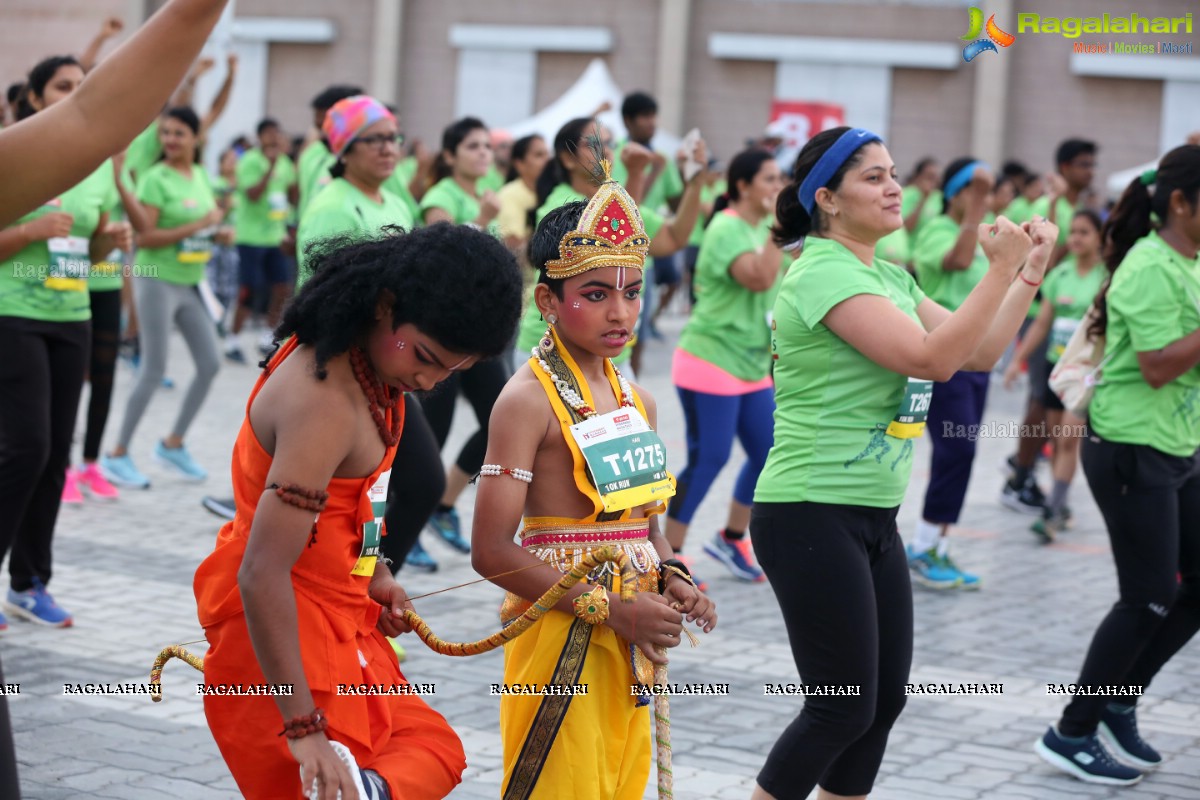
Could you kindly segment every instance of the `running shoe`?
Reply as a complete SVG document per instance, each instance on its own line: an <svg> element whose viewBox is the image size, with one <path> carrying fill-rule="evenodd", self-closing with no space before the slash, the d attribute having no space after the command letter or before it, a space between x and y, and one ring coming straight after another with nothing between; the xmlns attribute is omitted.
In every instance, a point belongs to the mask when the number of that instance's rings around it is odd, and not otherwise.
<svg viewBox="0 0 1200 800"><path fill-rule="evenodd" d="M155 460L173 470L186 479L199 482L206 479L208 473L194 461L186 447L182 445L177 448L168 448L161 441L156 444L154 454Z"/></svg>
<svg viewBox="0 0 1200 800"><path fill-rule="evenodd" d="M118 486L126 488L142 489L149 488L150 480L136 468L130 456L126 454L121 456L102 456L99 463L102 471L107 480Z"/></svg>
<svg viewBox="0 0 1200 800"><path fill-rule="evenodd" d="M161 387L165 389L171 389L175 388L175 383L172 378L164 375L161 381Z"/></svg>
<svg viewBox="0 0 1200 800"><path fill-rule="evenodd" d="M674 558L684 563L688 570L697 589L702 592L706 592L708 588L708 584L699 577L694 567L693 559L689 556L677 553Z"/></svg>
<svg viewBox="0 0 1200 800"><path fill-rule="evenodd" d="M429 526L448 544L460 553L470 553L471 549L470 544L462 535L459 517L455 509L451 508L445 511L435 510L429 521Z"/></svg>
<svg viewBox="0 0 1200 800"><path fill-rule="evenodd" d="M240 347L232 347L225 350L225 359L233 363L245 365L248 362L243 352Z"/></svg>
<svg viewBox="0 0 1200 800"><path fill-rule="evenodd" d="M1159 766L1163 757L1141 737L1137 729L1136 716L1136 706L1121 706L1117 704L1108 704L1103 712L1097 732L1101 741L1111 749L1118 759L1142 770L1150 769Z"/></svg>
<svg viewBox="0 0 1200 800"><path fill-rule="evenodd" d="M947 564L947 560L938 554L936 546L921 553L915 553L910 544L906 549L906 553L913 580L920 585L933 589L948 589L955 588L962 581L962 574L951 566Z"/></svg>
<svg viewBox="0 0 1200 800"><path fill-rule="evenodd" d="M73 617L58 605L39 579L33 578L33 588L18 592L10 588L7 595L6 608L15 615L33 622L55 627L70 627L73 623Z"/></svg>
<svg viewBox="0 0 1200 800"><path fill-rule="evenodd" d="M1012 510L1028 514L1042 514L1045 507L1045 498L1031 476L1023 486L1017 486L1013 477L1007 480L1002 490L1001 503Z"/></svg>
<svg viewBox="0 0 1200 800"><path fill-rule="evenodd" d="M202 506L217 516L227 520L233 520L236 514L236 506L234 498L217 498L210 496L205 496L202 500Z"/></svg>
<svg viewBox="0 0 1200 800"><path fill-rule="evenodd" d="M705 545L703 549L706 554L724 564L736 578L744 581L759 583L766 581L766 576L754 561L750 539L745 536L739 540L728 540L723 531L718 531L711 542Z"/></svg>
<svg viewBox="0 0 1200 800"><path fill-rule="evenodd" d="M353 782L351 791L338 791L338 797L342 800L383 800L388 797L385 790L376 779L379 775L363 769L359 766L350 750L343 744L334 740L329 740L329 744L346 767ZM304 787L304 797L314 800L321 796L321 789L315 776L310 786ZM301 780L304 780L303 770L301 770Z"/></svg>
<svg viewBox="0 0 1200 800"><path fill-rule="evenodd" d="M83 497L73 468L68 467L65 472L65 478L61 500L62 504L67 505L79 505L83 503Z"/></svg>
<svg viewBox="0 0 1200 800"><path fill-rule="evenodd" d="M948 554L941 556L941 560L944 567L957 574L959 578L956 588L963 590L978 590L981 586L980 578L976 575L965 571L958 567Z"/></svg>
<svg viewBox="0 0 1200 800"><path fill-rule="evenodd" d="M8 630L8 623L7 616L0 610L0 632Z"/></svg>
<svg viewBox="0 0 1200 800"><path fill-rule="evenodd" d="M431 573L438 571L438 563L421 545L419 541L415 541L405 559L405 564L417 570Z"/></svg>
<svg viewBox="0 0 1200 800"><path fill-rule="evenodd" d="M1034 751L1049 764L1084 782L1099 784L1127 786L1137 783L1143 776L1139 770L1118 763L1104 747L1096 733L1077 739L1069 740L1061 736L1055 727L1051 726L1042 738L1034 744Z"/></svg>
<svg viewBox="0 0 1200 800"><path fill-rule="evenodd" d="M80 468L74 471L75 478L79 486L87 491L90 496L96 499L109 500L114 500L119 497L119 493L115 486L105 477L96 463L86 463Z"/></svg>
<svg viewBox="0 0 1200 800"><path fill-rule="evenodd" d="M1058 534L1066 530L1070 519L1066 509L1056 513L1047 508L1044 512L1042 518L1034 522L1031 526L1031 530L1041 538L1045 544L1054 542Z"/></svg>

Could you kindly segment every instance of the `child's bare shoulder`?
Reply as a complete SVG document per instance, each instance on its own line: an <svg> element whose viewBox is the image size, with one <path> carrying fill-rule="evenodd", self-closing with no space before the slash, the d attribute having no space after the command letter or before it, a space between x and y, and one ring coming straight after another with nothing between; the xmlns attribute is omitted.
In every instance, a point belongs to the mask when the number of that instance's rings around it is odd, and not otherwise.
<svg viewBox="0 0 1200 800"><path fill-rule="evenodd" d="M503 420L506 425L529 426L531 430L535 428L544 429L552 413L542 385L526 365L521 365L504 387L493 407L492 420Z"/></svg>

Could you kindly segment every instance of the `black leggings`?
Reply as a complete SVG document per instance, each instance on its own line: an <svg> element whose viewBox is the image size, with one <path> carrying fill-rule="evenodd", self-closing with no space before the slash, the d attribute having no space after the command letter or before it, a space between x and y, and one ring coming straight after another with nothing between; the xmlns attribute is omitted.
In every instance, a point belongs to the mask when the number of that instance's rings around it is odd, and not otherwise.
<svg viewBox="0 0 1200 800"><path fill-rule="evenodd" d="M456 461L457 466L466 474L473 475L481 469L487 448L487 431L492 408L495 402L511 374L504 358L498 357L478 363L462 373L453 373L430 394L422 396L421 403L436 438L439 449L444 446L452 424L457 397L460 390L471 405L480 427L464 445Z"/></svg>
<svg viewBox="0 0 1200 800"><path fill-rule="evenodd" d="M121 290L115 289L103 291L91 291L90 296L92 319L92 334L91 355L88 373L90 388L86 419L86 428L82 454L85 462L98 460L102 438L110 412L121 322Z"/></svg>
<svg viewBox="0 0 1200 800"><path fill-rule="evenodd" d="M405 420L393 462L385 515L386 535L380 544L384 555L392 561L392 570L397 572L445 492L445 476L441 463L439 447L419 402L410 394L404 397L405 407Z"/></svg>
<svg viewBox="0 0 1200 800"><path fill-rule="evenodd" d="M0 510L0 561L10 552L9 570L14 591L30 590L35 577L47 585L51 577L51 543L62 495L76 416L90 350L90 322L48 322L15 317L0 317L0 338L4 343L4 353L0 360Z"/></svg>
<svg viewBox="0 0 1200 800"><path fill-rule="evenodd" d="M904 706L912 653L913 629L912 594L906 557L896 524L897 509L803 502L799 503L754 503L750 528L755 553L779 601L799 675L806 686L858 686L860 695L807 696L802 711L778 739L757 779L760 786L779 800L804 800L817 784L836 795L866 795L871 789L883 757L889 732Z"/></svg>
<svg viewBox="0 0 1200 800"><path fill-rule="evenodd" d="M1081 458L1087 480L1107 527L1119 582L1119 599L1096 630L1077 683L1082 686L1147 686L1165 663L1200 630L1200 468L1196 457L1174 457L1148 446L1114 443L1092 434L1082 443ZM1059 725L1060 734L1070 737L1090 735L1096 728L1105 706L1113 698L1076 695L1066 707ZM1114 699L1130 705L1136 698L1122 695Z"/></svg>

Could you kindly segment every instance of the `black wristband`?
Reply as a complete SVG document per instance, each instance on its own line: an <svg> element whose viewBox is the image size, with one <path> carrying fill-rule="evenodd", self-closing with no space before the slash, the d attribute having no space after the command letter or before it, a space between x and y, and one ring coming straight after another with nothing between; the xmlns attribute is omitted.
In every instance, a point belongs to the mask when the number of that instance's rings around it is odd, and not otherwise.
<svg viewBox="0 0 1200 800"><path fill-rule="evenodd" d="M671 567L687 576L688 581L694 584L690 571L684 562L678 559L672 558L672 559L661 560L659 570L659 594L664 592L667 581L673 572L664 567Z"/></svg>

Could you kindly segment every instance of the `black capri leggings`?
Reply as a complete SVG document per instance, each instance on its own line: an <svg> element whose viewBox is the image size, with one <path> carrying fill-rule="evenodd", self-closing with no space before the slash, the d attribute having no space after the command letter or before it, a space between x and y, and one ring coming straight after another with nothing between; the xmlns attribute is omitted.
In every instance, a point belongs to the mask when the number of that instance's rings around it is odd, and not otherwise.
<svg viewBox="0 0 1200 800"><path fill-rule="evenodd" d="M1148 446L1108 442L1092 432L1082 444L1081 459L1087 481L1107 526L1118 578L1119 598L1096 630L1077 682L1082 686L1147 686L1165 663L1200 630L1200 466L1196 457L1175 457ZM1059 725L1060 734L1071 738L1094 733L1109 697L1076 694L1065 709ZM1136 696L1117 696L1122 705L1136 703Z"/></svg>
<svg viewBox="0 0 1200 800"><path fill-rule="evenodd" d="M905 704L913 641L912 595L907 562L896 523L897 509L804 502L796 503L754 503L750 527L755 553L778 599L801 680L807 686L859 686L859 695L806 696L803 709L774 745L757 779L760 786L779 800L804 800L816 785L838 795L865 795L870 791L883 757L889 732Z"/></svg>
<svg viewBox="0 0 1200 800"><path fill-rule="evenodd" d="M444 446L452 424L457 397L460 390L473 408L479 427L462 448L456 462L457 466L466 474L473 475L481 469L487 448L487 431L492 407L511 374L506 362L501 356L480 362L464 372L451 374L436 390L421 397L421 403L436 438L439 449Z"/></svg>
<svg viewBox="0 0 1200 800"><path fill-rule="evenodd" d="M98 460L102 438L110 412L121 322L121 289L101 291L91 291L90 296L92 319L92 340L88 379L90 386L86 420L86 427L82 455L86 462Z"/></svg>
<svg viewBox="0 0 1200 800"><path fill-rule="evenodd" d="M380 544L385 557L391 560L393 571L399 571L407 555L445 492L445 477L441 462L440 449L419 402L411 395L405 395L405 421L394 457L385 514L386 535Z"/></svg>

